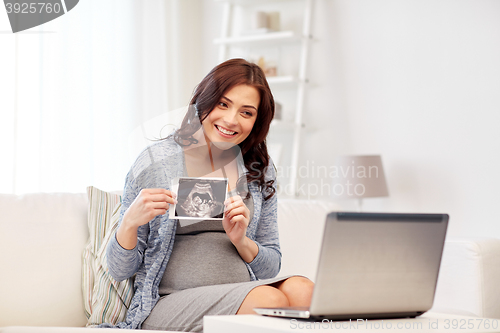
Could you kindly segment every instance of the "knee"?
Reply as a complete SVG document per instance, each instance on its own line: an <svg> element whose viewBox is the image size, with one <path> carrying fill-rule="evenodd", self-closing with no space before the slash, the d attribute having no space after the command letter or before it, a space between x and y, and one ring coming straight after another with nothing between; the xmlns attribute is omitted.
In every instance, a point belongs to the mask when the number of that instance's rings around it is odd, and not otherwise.
<svg viewBox="0 0 500 333"><path fill-rule="evenodd" d="M251 299L254 307L282 307L289 306L289 302L286 296L283 292L278 289L274 287L265 285L266 286L260 286L253 289L248 295Z"/></svg>
<svg viewBox="0 0 500 333"><path fill-rule="evenodd" d="M295 276L289 278L283 282L280 288L285 295L289 295L291 296L298 295L311 299L314 287L314 283L309 279L305 277L299 276Z"/></svg>

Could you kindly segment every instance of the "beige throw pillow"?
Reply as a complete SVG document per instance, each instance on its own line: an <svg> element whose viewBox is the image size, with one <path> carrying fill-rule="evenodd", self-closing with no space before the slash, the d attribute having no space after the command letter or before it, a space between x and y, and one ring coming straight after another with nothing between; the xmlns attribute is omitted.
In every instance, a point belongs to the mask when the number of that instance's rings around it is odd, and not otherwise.
<svg viewBox="0 0 500 333"><path fill-rule="evenodd" d="M133 278L118 282L111 277L108 271L106 256L106 248L109 241L114 235L118 224L121 205L121 195L109 193L90 186L87 190L89 204L88 209L88 226L90 236L83 253L82 282L84 304L86 315L88 319L87 326L91 326L106 323L114 324L125 320L127 310L133 296Z"/></svg>

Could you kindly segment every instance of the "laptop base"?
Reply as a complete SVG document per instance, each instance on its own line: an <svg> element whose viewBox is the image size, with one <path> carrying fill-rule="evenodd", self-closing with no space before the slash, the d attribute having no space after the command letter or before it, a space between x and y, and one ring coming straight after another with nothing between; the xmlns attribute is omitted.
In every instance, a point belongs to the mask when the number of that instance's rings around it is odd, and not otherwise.
<svg viewBox="0 0 500 333"><path fill-rule="evenodd" d="M254 308L255 312L262 315L276 317L287 318L291 318L309 321L319 321L328 320L335 321L354 320L363 319L363 320L370 319L372 320L383 319L414 318L421 315L427 311L396 312L392 313L378 313L356 314L319 315L311 315L308 307L287 307L285 308Z"/></svg>
<svg viewBox="0 0 500 333"><path fill-rule="evenodd" d="M373 320L388 319L410 318L414 318L423 314L426 311L420 311L416 312L412 312L392 313L379 313L348 315L329 315L323 316L311 315L308 320L321 321L325 319L334 321L353 320L363 319L364 320L369 319Z"/></svg>

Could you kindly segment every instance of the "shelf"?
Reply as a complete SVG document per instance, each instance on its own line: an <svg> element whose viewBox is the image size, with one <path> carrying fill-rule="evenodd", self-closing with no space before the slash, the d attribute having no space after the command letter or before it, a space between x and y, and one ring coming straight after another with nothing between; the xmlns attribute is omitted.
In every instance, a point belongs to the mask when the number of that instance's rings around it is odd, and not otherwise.
<svg viewBox="0 0 500 333"><path fill-rule="evenodd" d="M292 31L280 31L278 32L273 32L258 34L249 35L233 37L223 38L218 38L214 40L214 44L222 45L235 44L258 43L288 42L295 42L301 39Z"/></svg>
<svg viewBox="0 0 500 333"><path fill-rule="evenodd" d="M288 84L297 83L298 81L298 79L293 76L289 75L291 76L276 76L266 77L267 80L270 85L283 84Z"/></svg>

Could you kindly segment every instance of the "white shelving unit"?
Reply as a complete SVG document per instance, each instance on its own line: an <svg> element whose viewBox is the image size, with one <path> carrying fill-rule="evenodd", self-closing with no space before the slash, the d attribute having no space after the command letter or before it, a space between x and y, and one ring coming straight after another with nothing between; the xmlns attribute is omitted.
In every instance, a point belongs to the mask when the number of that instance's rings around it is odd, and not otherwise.
<svg viewBox="0 0 500 333"><path fill-rule="evenodd" d="M224 37L213 40L215 44L219 44L224 46L233 44L238 44L257 43L261 44L266 43L277 43L296 42L301 39L295 35L293 31L282 31L278 32L271 32L260 34L251 35L234 37Z"/></svg>
<svg viewBox="0 0 500 333"><path fill-rule="evenodd" d="M219 62L228 60L230 48L235 47L264 47L269 46L278 47L293 43L300 43L300 54L289 54L290 57L299 57L297 74L268 77L268 82L272 89L288 89L293 90L293 120L287 121L279 120L273 122L271 129L279 127L286 131L293 132L293 141L290 147L291 151L289 184L290 192L297 196L298 180L298 167L301 137L303 130L304 99L308 80L307 69L311 35L311 21L313 0L299 0L303 2L304 9L302 13L302 28L300 33L291 30L262 33L250 35L231 35L232 23L236 6L251 6L255 8L273 3L284 6L289 2L298 0L215 0L223 4L222 28L220 37L214 40L215 44L219 46ZM282 112L290 112L288 109Z"/></svg>

